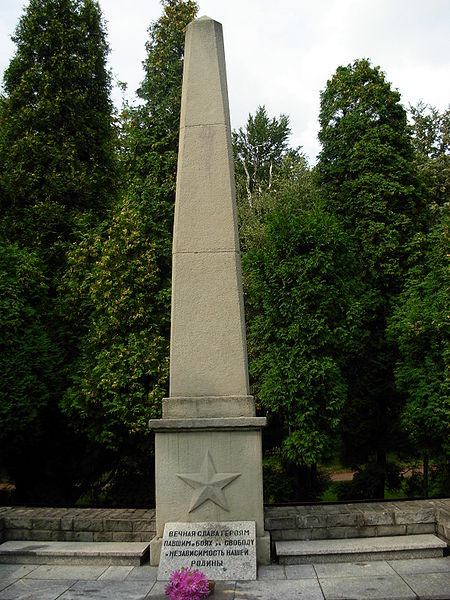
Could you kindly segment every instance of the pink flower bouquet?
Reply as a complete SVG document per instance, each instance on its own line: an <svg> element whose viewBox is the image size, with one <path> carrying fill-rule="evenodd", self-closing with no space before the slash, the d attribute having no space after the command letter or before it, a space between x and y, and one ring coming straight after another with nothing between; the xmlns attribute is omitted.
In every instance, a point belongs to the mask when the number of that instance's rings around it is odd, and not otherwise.
<svg viewBox="0 0 450 600"><path fill-rule="evenodd" d="M210 591L208 581L204 574L198 570L191 570L186 568L178 571L173 572L167 585L165 591L166 596L170 597L170 600L202 600L208 597Z"/></svg>

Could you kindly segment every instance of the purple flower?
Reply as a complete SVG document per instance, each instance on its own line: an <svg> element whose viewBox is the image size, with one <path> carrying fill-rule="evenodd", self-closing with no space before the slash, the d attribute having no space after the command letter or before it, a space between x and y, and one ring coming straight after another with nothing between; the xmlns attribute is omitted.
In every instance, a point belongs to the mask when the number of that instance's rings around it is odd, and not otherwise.
<svg viewBox="0 0 450 600"><path fill-rule="evenodd" d="M209 596L209 591L208 580L202 572L197 570L191 570L186 568L179 571L175 571L171 576L168 584L165 589L165 594L170 597L170 600L203 600Z"/></svg>

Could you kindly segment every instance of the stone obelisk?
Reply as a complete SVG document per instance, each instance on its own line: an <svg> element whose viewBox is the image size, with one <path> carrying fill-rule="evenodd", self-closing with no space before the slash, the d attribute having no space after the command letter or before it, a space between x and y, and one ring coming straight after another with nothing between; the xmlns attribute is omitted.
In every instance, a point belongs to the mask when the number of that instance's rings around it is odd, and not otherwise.
<svg viewBox="0 0 450 600"><path fill-rule="evenodd" d="M158 564L165 522L197 522L256 521L257 555L260 563L268 563L270 556L270 538L264 531L263 508L261 434L266 418L255 417L254 399L249 394L249 388L240 256L237 227L234 174L222 26L206 16L189 23L186 34L173 247L170 376L169 398L164 398L162 419L150 421L150 427L155 430L156 460L156 536L151 543L151 564Z"/></svg>

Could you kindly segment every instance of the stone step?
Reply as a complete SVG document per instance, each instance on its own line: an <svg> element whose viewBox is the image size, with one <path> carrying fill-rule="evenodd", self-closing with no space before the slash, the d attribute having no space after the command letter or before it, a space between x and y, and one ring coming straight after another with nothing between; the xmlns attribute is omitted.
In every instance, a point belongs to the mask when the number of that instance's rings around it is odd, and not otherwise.
<svg viewBox="0 0 450 600"><path fill-rule="evenodd" d="M347 562L385 560L411 558L423 558L442 557L448 545L436 536L431 534L422 535L337 539L297 541L279 541L275 543L276 553L280 564L301 564Z"/></svg>
<svg viewBox="0 0 450 600"><path fill-rule="evenodd" d="M139 566L149 561L149 542L83 542L7 541L0 545L0 564L33 564L38 565L42 564L79 565L116 565Z"/></svg>

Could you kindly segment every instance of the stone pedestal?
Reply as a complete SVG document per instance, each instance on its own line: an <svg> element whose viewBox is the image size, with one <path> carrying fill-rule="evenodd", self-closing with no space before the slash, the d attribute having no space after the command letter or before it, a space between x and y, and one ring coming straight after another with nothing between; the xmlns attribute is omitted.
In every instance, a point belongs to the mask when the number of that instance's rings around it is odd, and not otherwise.
<svg viewBox="0 0 450 600"><path fill-rule="evenodd" d="M221 25L206 16L189 24L186 35L173 248L170 375L170 397L163 400L163 419L150 421L150 427L155 430L156 457L156 536L151 543L151 564L158 565L164 526L167 522L202 522L251 521L256 522L258 562L265 564L270 561L270 538L264 531L263 510L261 432L266 418L255 417L254 401L249 389L240 257L237 228L233 163L224 52Z"/></svg>

